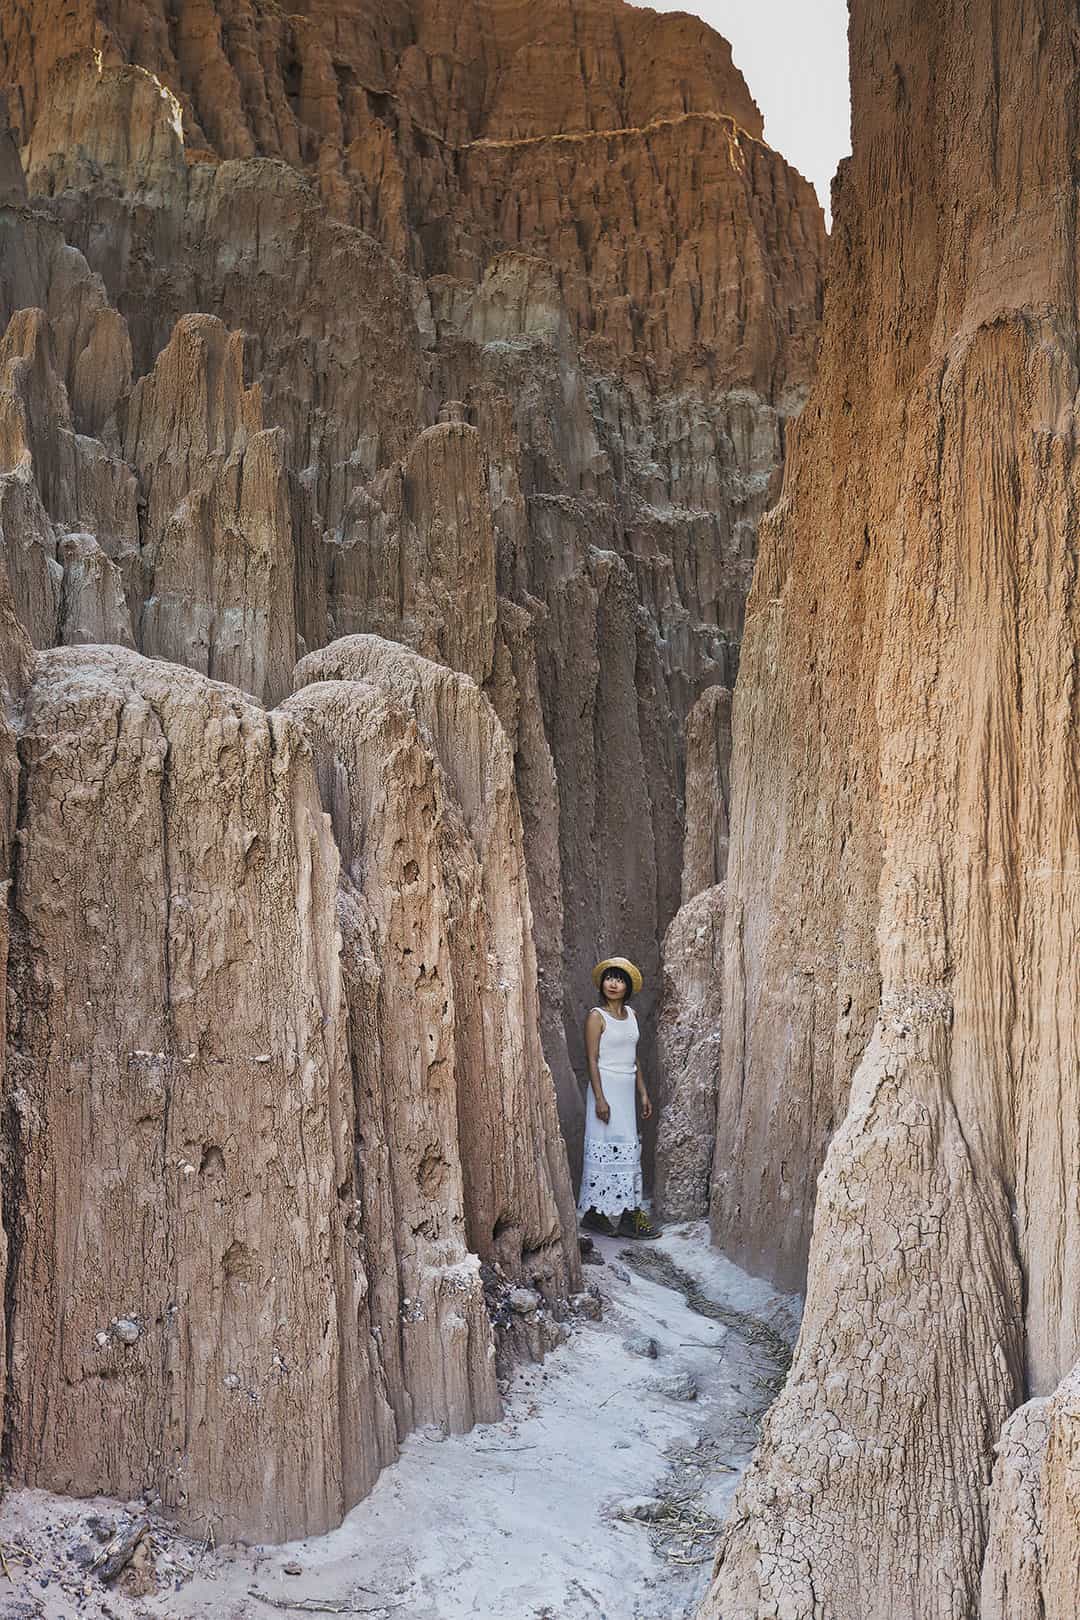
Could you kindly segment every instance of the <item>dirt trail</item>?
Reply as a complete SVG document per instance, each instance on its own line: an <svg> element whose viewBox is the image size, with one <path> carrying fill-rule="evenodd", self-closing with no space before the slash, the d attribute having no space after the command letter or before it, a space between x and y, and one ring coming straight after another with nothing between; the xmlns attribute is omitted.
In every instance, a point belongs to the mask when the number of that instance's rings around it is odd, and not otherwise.
<svg viewBox="0 0 1080 1620"><path fill-rule="evenodd" d="M125 1590L106 1591L68 1555L93 1542L92 1514L124 1521L116 1503L73 1503L37 1492L14 1492L0 1510L0 1538L13 1580L0 1576L0 1614L7 1620L165 1620L270 1620L276 1613L365 1615L391 1620L688 1620L706 1588L716 1531L753 1446L762 1412L786 1369L796 1324L795 1303L747 1277L707 1247L704 1225L678 1227L653 1245L597 1240L605 1263L586 1270L604 1301L601 1322L582 1322L542 1367L525 1367L513 1378L503 1421L451 1440L431 1431L413 1436L366 1500L330 1535L281 1547L212 1550L160 1534L156 1570L173 1588L138 1597Z"/></svg>

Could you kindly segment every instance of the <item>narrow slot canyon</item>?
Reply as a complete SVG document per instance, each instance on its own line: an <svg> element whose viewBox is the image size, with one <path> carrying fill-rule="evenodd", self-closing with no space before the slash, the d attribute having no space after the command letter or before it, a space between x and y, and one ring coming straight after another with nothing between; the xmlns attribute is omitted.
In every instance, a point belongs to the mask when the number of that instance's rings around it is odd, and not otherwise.
<svg viewBox="0 0 1080 1620"><path fill-rule="evenodd" d="M699 16L601 0L323 0L290 14L269 0L0 0L0 1269L4 1292L0 1614L9 1620L244 1620L318 1612L425 1620L1075 1620L1080 1613L1080 1367L1076 400L1080 395L1075 162L1080 36L1063 0L987 8L849 0L851 140L825 212L727 41ZM619 1160L608 1208L582 1170Z"/></svg>

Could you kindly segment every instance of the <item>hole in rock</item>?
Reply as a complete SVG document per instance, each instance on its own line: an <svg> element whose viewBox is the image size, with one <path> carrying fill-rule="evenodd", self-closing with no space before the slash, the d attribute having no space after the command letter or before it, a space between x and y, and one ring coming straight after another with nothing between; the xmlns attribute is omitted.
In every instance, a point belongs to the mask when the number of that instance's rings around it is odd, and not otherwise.
<svg viewBox="0 0 1080 1620"><path fill-rule="evenodd" d="M227 1281L248 1282L254 1278L254 1260L248 1249L241 1243L234 1241L229 1247L224 1255L222 1265Z"/></svg>
<svg viewBox="0 0 1080 1620"><path fill-rule="evenodd" d="M204 1144L200 1164L200 1174L216 1179L224 1175L225 1167L223 1152L217 1144Z"/></svg>
<svg viewBox="0 0 1080 1620"><path fill-rule="evenodd" d="M367 90L367 96L369 105L373 115L379 121L394 127L397 122L394 98L390 93Z"/></svg>
<svg viewBox="0 0 1080 1620"><path fill-rule="evenodd" d="M425 1151L419 1165L417 1173L418 1184L425 1197L433 1199L438 1196L446 1178L448 1166L437 1146L429 1146Z"/></svg>
<svg viewBox="0 0 1080 1620"><path fill-rule="evenodd" d="M294 116L299 120L299 104L302 82L302 67L298 57L292 56L283 64L282 73L282 81L284 92Z"/></svg>

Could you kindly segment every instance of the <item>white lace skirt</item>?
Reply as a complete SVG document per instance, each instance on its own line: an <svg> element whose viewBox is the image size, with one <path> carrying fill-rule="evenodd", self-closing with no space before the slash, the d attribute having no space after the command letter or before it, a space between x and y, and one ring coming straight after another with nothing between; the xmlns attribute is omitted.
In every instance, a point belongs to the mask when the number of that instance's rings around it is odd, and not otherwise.
<svg viewBox="0 0 1080 1620"><path fill-rule="evenodd" d="M587 1091L584 1158L578 1210L583 1215L591 1208L617 1221L624 1209L634 1209L640 1206L642 1194L641 1154L636 1119L635 1096L636 1079L634 1074L624 1075L607 1073L601 1066L600 1073L603 1092L611 1110L609 1122L605 1125L598 1119L591 1084Z"/></svg>

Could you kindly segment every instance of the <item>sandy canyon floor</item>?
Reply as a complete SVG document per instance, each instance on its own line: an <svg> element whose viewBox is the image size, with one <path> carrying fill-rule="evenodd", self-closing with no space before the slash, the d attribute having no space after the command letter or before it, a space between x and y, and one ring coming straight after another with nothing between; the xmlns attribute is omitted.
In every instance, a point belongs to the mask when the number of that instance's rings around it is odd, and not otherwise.
<svg viewBox="0 0 1080 1620"><path fill-rule="evenodd" d="M156 1520L131 1566L108 1587L90 1567L104 1545L145 1510L140 1503L76 1502L34 1491L13 1492L0 1507L0 1613L8 1620L134 1620L266 1620L276 1614L366 1615L379 1620L673 1620L691 1616L707 1585L717 1529L754 1444L761 1416L786 1368L797 1323L797 1304L742 1273L710 1249L704 1224L672 1228L655 1244L596 1240L603 1263L585 1272L602 1299L602 1318L576 1323L568 1341L541 1365L519 1368L507 1393L504 1420L452 1439L428 1431L408 1438L400 1458L335 1532L323 1537L271 1548L218 1549L180 1537Z"/></svg>

